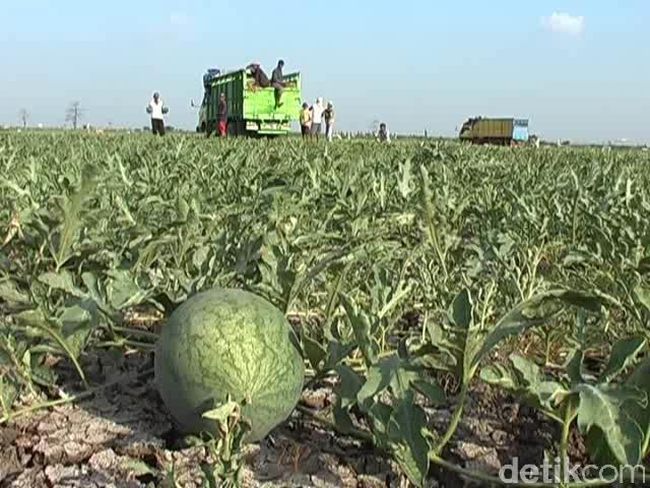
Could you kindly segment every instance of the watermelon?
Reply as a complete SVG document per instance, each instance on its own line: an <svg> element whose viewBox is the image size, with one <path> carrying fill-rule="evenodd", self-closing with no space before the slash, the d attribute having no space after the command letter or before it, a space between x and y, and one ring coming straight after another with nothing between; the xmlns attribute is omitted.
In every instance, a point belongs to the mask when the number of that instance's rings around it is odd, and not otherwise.
<svg viewBox="0 0 650 488"><path fill-rule="evenodd" d="M225 401L228 395L242 405L242 415L253 426L245 439L250 442L257 442L288 417L297 404L303 387L304 365L292 328L281 311L262 298L251 293L234 289L213 289L193 296L177 308L164 326L156 347L155 362L155 373L157 388L164 403L183 431L197 434L202 431L217 434L218 423L204 418L202 414Z"/></svg>

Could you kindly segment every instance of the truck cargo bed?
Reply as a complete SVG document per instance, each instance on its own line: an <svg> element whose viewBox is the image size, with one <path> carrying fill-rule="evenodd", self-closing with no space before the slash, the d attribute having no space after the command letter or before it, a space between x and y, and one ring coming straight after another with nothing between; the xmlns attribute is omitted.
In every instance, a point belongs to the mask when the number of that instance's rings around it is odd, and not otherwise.
<svg viewBox="0 0 650 488"><path fill-rule="evenodd" d="M209 133L216 127L220 95L225 93L228 106L228 114L229 132L233 134L242 134L253 133L263 135L285 134L291 131L291 122L298 120L302 101L301 96L301 78L299 73L293 73L284 76L285 87L281 99L281 104L276 107L275 98L275 89L271 87L262 88L256 85L253 78L247 70L243 69L223 74L214 79L211 83L204 102L204 113L201 118L204 125L204 130Z"/></svg>

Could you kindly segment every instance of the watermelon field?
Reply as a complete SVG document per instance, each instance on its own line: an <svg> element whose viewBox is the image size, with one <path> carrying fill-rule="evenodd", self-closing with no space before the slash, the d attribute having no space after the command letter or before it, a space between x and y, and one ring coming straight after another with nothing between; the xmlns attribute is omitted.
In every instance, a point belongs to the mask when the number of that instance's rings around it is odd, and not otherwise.
<svg viewBox="0 0 650 488"><path fill-rule="evenodd" d="M643 466L650 463L650 152L563 147L511 148L465 145L452 141L398 139L388 146L364 139L307 144L297 139L257 140L217 140L178 134L159 139L140 134L22 133L0 132L0 487L217 487L221 486L422 487L498 486L511 462L537 465L558 457L559 474L574 466ZM174 312L192 296L216 288L245 290L271 303L291 325L292 353L272 335L242 333L239 312L218 319L232 324L227 351L264 343L265 386L291 392L285 360L295 352L303 377L296 408L264 437L249 443L248 397L220 399L206 415L215 431L189 434L181 430L167 407L180 391L155 379L156 344ZM238 382L251 365L238 353L209 356L205 340L191 335L184 340L198 351L197 372L207 360ZM593 468L588 479L574 480L561 476L526 486L609 486L612 482ZM278 411L291 395L264 395L264 412Z"/></svg>

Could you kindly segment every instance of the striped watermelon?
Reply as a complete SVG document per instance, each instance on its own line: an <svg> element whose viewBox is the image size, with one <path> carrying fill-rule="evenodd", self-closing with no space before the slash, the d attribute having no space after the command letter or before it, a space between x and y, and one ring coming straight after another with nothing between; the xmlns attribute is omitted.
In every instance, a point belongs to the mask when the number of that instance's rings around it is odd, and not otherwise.
<svg viewBox="0 0 650 488"><path fill-rule="evenodd" d="M202 413L223 402L229 393L236 402L246 401L241 414L253 424L247 440L254 442L261 440L276 426L287 418L298 402L303 385L304 365L300 354L295 345L293 331L283 314L266 300L245 291L232 289L215 289L195 295L176 309L164 327L158 342L155 358L155 375L159 392L168 409L184 431L191 433L217 432L216 422L202 418Z"/></svg>

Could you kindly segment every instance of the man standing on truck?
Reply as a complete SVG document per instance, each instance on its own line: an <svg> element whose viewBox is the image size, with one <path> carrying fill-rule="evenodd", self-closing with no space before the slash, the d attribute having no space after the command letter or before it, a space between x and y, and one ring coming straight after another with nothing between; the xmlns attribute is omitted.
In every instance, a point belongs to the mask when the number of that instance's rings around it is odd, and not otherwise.
<svg viewBox="0 0 650 488"><path fill-rule="evenodd" d="M165 133L164 116L168 111L167 107L164 106L164 102L160 98L159 92L155 92L146 110L151 116L152 131L154 135L164 136Z"/></svg>
<svg viewBox="0 0 650 488"><path fill-rule="evenodd" d="M218 132L220 137L226 137L227 133L228 109L226 97L224 93L221 92L218 107Z"/></svg>
<svg viewBox="0 0 650 488"><path fill-rule="evenodd" d="M273 70L271 78L271 84L275 89L275 101L276 109L282 105L281 99L284 87L285 87L283 72L284 62L283 60L279 60L276 68Z"/></svg>

